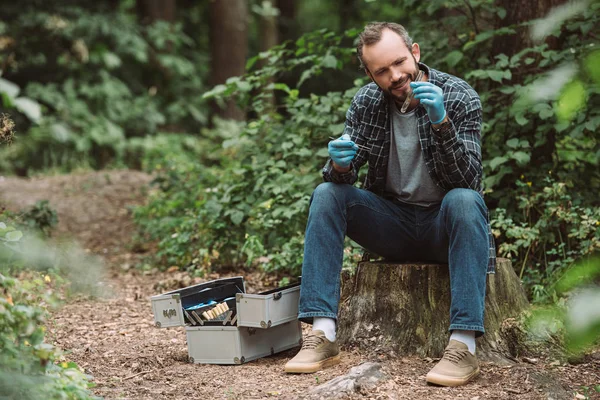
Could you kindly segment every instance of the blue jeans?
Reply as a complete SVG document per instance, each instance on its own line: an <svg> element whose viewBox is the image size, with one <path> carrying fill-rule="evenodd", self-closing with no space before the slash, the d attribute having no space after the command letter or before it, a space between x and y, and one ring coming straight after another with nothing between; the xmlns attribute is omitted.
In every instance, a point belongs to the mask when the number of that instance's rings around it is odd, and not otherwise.
<svg viewBox="0 0 600 400"><path fill-rule="evenodd" d="M312 324L313 317L327 317L337 319L344 240L345 234L367 250L389 260L406 261L428 261L440 263L448 263L451 289L450 330L474 330L478 336L484 333L483 320L487 269L489 250L487 223L487 208L480 194L470 189L453 189L446 194L441 204L425 207L385 199L373 193L347 184L323 183L316 188L312 195L305 239L299 309L299 319Z"/></svg>

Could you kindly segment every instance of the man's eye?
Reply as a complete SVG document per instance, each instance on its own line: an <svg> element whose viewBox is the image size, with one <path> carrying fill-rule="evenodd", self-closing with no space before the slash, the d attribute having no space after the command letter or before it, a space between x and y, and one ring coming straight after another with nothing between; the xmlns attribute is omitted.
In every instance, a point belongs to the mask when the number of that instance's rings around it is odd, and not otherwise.
<svg viewBox="0 0 600 400"><path fill-rule="evenodd" d="M393 64L398 65L400 65L404 62L401 60L397 61Z"/></svg>

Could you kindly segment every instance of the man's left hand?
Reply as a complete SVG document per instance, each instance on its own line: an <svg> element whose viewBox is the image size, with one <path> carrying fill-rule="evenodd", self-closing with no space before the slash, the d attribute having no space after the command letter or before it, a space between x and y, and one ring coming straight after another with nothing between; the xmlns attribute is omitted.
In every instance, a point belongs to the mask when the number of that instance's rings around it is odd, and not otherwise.
<svg viewBox="0 0 600 400"><path fill-rule="evenodd" d="M434 125L442 122L446 118L446 113L443 102L443 92L441 88L429 82L411 82L410 85L413 91L414 98L418 99L425 108L431 121Z"/></svg>

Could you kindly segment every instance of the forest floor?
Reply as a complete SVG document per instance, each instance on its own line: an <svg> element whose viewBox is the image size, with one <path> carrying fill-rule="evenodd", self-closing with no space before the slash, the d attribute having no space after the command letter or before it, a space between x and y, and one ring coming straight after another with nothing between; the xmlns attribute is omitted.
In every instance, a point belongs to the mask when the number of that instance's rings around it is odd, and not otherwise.
<svg viewBox="0 0 600 400"><path fill-rule="evenodd" d="M150 176L136 171L102 171L27 179L0 177L0 203L15 211L22 210L40 200L47 200L59 215L59 224L53 236L74 239L89 253L103 257L105 269L101 286L110 289L101 297L75 296L53 313L48 323L47 340L65 351L67 359L75 362L93 377L95 395L110 399L199 399L328 398L310 394L311 389L338 376L347 374L351 368L367 361L379 362L387 378L374 388L358 390L350 398L413 399L573 399L600 398L593 386L600 384L600 352L589 353L576 366L540 356L534 364L520 360L512 365L482 363L480 376L470 384L457 388L445 388L426 385L424 377L435 361L412 356L401 357L355 349L343 349L341 364L314 374L288 375L283 372L284 363L296 353L295 349L237 366L188 364L185 330L181 328L157 329L153 323L150 297L168 290L220 277L244 275L248 292L256 292L274 286L273 278L255 271L238 270L195 279L181 272L142 271L133 267L153 250L152 244L134 245L135 228L130 207L144 203L149 190Z"/></svg>

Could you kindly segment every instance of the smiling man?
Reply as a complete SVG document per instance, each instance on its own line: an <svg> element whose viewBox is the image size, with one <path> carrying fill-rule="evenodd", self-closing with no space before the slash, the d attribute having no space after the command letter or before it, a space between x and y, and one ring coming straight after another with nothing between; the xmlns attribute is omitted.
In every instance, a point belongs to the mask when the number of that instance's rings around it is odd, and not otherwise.
<svg viewBox="0 0 600 400"><path fill-rule="evenodd" d="M441 360L427 375L426 380L431 383L450 386L465 384L479 373L475 339L484 333L483 321L486 273L495 269L495 250L487 215L487 209L481 194L482 170L480 141L482 118L480 99L476 92L463 80L420 63L421 54L419 45L411 40L403 26L393 23L371 23L359 36L357 55L371 83L358 90L347 113L344 135L328 144L330 158L323 169L324 182L313 192L306 231L299 310L299 320L314 324L299 353L285 365L285 371L292 373L312 373L341 361L336 340L336 323L340 293L340 275L345 235L369 251L390 260L428 261L448 264L452 299L450 311L449 343ZM360 168L368 162L368 170L362 188L354 187ZM418 81L419 72L424 74Z"/></svg>

